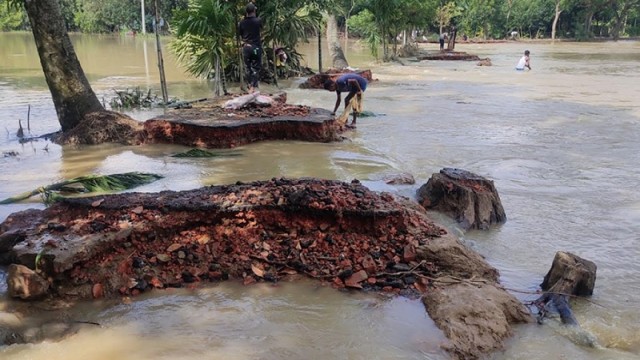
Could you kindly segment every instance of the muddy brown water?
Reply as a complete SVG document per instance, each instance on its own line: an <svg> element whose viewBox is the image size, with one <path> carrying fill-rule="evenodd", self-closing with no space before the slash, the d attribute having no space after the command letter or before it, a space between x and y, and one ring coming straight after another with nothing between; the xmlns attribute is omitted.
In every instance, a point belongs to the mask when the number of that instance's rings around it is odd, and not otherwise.
<svg viewBox="0 0 640 360"><path fill-rule="evenodd" d="M640 288L640 197L637 188L640 170L640 42L460 44L458 49L492 59L493 67L478 67L472 62L427 62L383 65L374 63L363 46L353 43L347 53L355 66L372 68L377 80L366 91L365 108L380 116L359 119L358 129L343 143L266 142L236 148L243 155L207 159L181 159L168 156L186 149L179 146L64 148L41 141L21 145L15 135L19 118L26 130L27 105L31 105L30 134L39 135L59 128L30 34L0 33L0 150L17 152L17 156L0 157L0 198L86 173L111 173L137 170L164 174L165 179L138 189L142 191L176 190L283 176L310 176L344 180L359 179L370 188L412 196L420 185L442 167L460 167L494 179L509 221L489 231L461 233L449 219L433 214L500 270L505 286L525 292L537 289L557 250L570 251L598 263L598 275L593 302L577 301L573 305L581 325L598 339L602 349L580 347L573 333L550 320L545 326L519 326L505 351L492 356L496 359L636 359L640 357L640 312L636 311ZM57 312L34 312L34 318L44 321L61 317L100 322L103 327L90 328L62 341L0 348L1 359L197 359L447 359L438 347L443 338L418 301L358 293L340 293L311 281L293 284L242 286L229 282L193 291L183 290L144 295L128 303L92 303ZM159 90L153 38L74 35L73 40L82 64L97 94L108 102L115 89L137 86ZM211 96L210 83L187 76L165 50L169 94L185 100ZM331 109L335 95L321 90L297 90L301 78L281 83L292 103ZM410 172L418 179L415 186L388 186L377 180L386 172ZM525 48L531 51L532 72L515 72L514 65ZM0 207L0 221L14 211L41 206L35 198L27 203ZM318 67L315 43L302 48L310 67ZM142 121L162 111L132 111L133 117ZM0 312L12 312L16 305L2 297ZM524 301L534 299L533 295L514 293ZM2 280L0 292L7 291Z"/></svg>

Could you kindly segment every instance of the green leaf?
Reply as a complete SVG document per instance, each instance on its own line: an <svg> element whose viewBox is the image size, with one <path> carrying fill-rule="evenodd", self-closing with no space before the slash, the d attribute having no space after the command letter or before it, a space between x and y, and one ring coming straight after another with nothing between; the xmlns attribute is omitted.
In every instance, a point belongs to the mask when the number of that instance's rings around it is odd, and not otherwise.
<svg viewBox="0 0 640 360"><path fill-rule="evenodd" d="M109 192L126 190L150 183L162 178L164 176L148 173L130 172L128 173L105 175L90 175L75 178L43 187L2 200L0 204L9 204L21 201L42 193L46 203L57 200L62 197L53 193L70 192L81 192L85 193L98 192Z"/></svg>

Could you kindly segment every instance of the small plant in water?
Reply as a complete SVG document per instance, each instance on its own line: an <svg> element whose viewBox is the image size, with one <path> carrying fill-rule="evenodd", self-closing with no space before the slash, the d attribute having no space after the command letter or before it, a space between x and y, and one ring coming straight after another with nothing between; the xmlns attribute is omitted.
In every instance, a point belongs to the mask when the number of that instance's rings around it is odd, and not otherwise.
<svg viewBox="0 0 640 360"><path fill-rule="evenodd" d="M161 103L157 95L151 95L151 88L145 92L138 87L133 89L119 90L115 90L116 96L111 99L109 103L112 109L148 108L156 104Z"/></svg>

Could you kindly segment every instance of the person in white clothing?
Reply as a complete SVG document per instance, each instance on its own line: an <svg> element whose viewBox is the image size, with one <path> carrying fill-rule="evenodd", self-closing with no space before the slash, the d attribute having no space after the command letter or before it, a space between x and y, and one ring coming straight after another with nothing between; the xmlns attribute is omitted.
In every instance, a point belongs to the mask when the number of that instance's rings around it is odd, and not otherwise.
<svg viewBox="0 0 640 360"><path fill-rule="evenodd" d="M521 71L527 68L530 70L531 70L530 63L530 52L529 50L525 50L524 55L519 61L516 67L516 70L520 70Z"/></svg>

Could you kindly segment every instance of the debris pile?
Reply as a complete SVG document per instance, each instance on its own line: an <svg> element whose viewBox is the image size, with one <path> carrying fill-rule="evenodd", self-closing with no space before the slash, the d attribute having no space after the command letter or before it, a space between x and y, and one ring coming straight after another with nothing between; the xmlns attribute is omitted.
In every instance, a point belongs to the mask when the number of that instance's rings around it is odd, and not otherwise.
<svg viewBox="0 0 640 360"><path fill-rule="evenodd" d="M110 294L134 295L152 288L180 287L201 281L216 281L234 278L248 284L258 281L277 281L285 276L302 275L330 282L336 287L379 290L408 295L424 292L430 275L437 271L436 265L416 258L416 248L446 232L430 221L417 205L407 206L408 200L397 199L389 194L372 192L357 182L349 184L336 181L304 179L273 179L269 181L205 188L182 192L164 192L157 194L132 193L99 197L68 199L45 210L35 218L41 221L36 232L28 233L13 249L15 259L32 259L41 253L39 269L45 269L64 294L79 294L83 297L101 297ZM2 226L5 231L27 220L18 213L11 216ZM34 219L34 213L22 215Z"/></svg>

